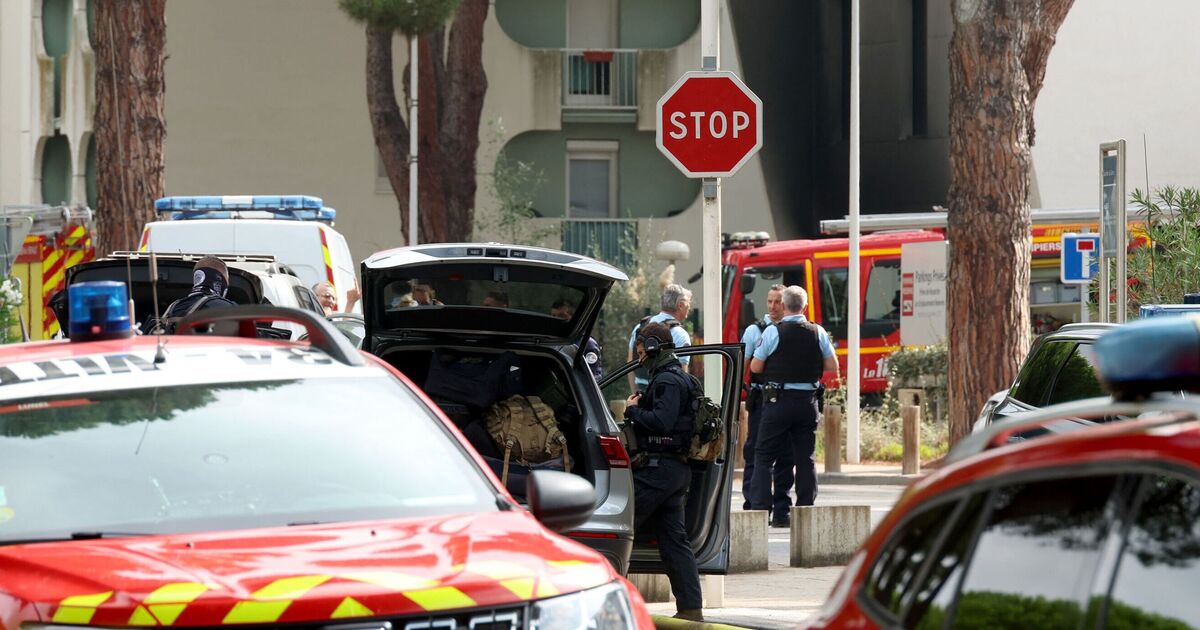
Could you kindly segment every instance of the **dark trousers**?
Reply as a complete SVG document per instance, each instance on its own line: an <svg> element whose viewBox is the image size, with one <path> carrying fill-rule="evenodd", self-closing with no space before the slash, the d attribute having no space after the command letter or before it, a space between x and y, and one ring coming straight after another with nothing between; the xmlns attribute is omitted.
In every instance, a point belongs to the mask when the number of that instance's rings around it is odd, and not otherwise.
<svg viewBox="0 0 1200 630"><path fill-rule="evenodd" d="M691 480L691 468L686 462L664 458L655 466L648 466L634 471L635 497L635 533L641 537L649 530L656 537L660 556L666 569L678 610L697 609L702 608L702 593L697 565L685 525L685 511L687 495Z"/></svg>
<svg viewBox="0 0 1200 630"><path fill-rule="evenodd" d="M744 500L743 509L749 509L753 504L753 477L756 469L755 456L757 434L764 406L761 390L752 396L748 405L747 438L742 450L744 463L742 485ZM788 493L793 483L793 458L790 450L784 449L772 471L772 479L774 491L772 506L777 510L785 512L790 504Z"/></svg>
<svg viewBox="0 0 1200 630"><path fill-rule="evenodd" d="M815 463L816 430L818 423L817 402L813 391L785 390L778 393L777 402L764 402L764 409L760 419L755 451L755 465L757 470L769 470L771 465L776 465L790 450L796 464L796 505L813 505L817 494ZM787 506L772 505L773 497L770 485L771 480L765 475L756 475L752 483L752 508L757 509L773 509L774 518L781 518L787 514Z"/></svg>

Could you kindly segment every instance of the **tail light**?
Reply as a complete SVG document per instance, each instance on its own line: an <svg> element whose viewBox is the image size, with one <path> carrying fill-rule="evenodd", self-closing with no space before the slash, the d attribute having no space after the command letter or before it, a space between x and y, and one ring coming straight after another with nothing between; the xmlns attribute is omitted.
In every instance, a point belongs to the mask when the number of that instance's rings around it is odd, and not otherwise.
<svg viewBox="0 0 1200 630"><path fill-rule="evenodd" d="M630 468L630 458L626 450L623 445L617 437L603 436L599 436L599 444L608 462L610 468Z"/></svg>

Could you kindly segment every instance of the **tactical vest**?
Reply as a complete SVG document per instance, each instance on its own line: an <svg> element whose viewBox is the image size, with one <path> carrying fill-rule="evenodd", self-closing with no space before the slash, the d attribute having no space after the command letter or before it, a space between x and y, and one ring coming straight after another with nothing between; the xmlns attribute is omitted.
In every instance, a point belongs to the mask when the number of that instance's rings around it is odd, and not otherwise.
<svg viewBox="0 0 1200 630"><path fill-rule="evenodd" d="M758 328L760 334L759 338L761 342L761 335L773 323L767 322L765 318L755 321L752 325ZM759 385L767 383L762 373L751 373L749 377L749 383ZM751 356L746 358L751 358L755 349L751 348L747 351Z"/></svg>
<svg viewBox="0 0 1200 630"><path fill-rule="evenodd" d="M763 375L766 381L772 383L818 383L824 371L824 359L820 348L818 327L806 321L785 320L775 325L778 332L779 342L777 347L766 360Z"/></svg>
<svg viewBox="0 0 1200 630"><path fill-rule="evenodd" d="M652 435L639 425L637 429L639 443L643 450L653 453L664 453L685 454L690 451L695 422L695 405L696 393L693 389L686 373L678 365L672 365L655 374L647 387L646 406L652 408L654 403L653 399L654 383L657 379L665 378L670 380L674 385L683 388L685 392L680 398L680 408L672 431L666 435Z"/></svg>

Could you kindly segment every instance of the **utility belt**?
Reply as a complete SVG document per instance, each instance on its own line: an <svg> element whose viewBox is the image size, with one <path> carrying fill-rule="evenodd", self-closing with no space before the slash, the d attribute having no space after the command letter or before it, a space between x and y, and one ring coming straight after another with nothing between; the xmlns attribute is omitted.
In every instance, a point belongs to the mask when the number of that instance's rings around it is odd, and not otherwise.
<svg viewBox="0 0 1200 630"><path fill-rule="evenodd" d="M790 395L794 396L803 395L807 395L815 397L818 402L818 406L823 412L823 403L825 391L825 385L818 383L816 389L785 389L783 383L768 383L763 389L763 400L767 403L773 403L778 402L783 395Z"/></svg>
<svg viewBox="0 0 1200 630"><path fill-rule="evenodd" d="M686 455L682 453L641 451L631 457L631 468L634 470L639 470L643 468L652 468L660 466L662 461L667 460L672 460L684 463L687 463L688 459Z"/></svg>
<svg viewBox="0 0 1200 630"><path fill-rule="evenodd" d="M676 436L657 436L639 435L631 423L627 423L622 427L622 432L626 439L626 446L631 458L631 468L636 469L649 466L657 466L660 459L672 459L686 463L691 444L690 438L685 440Z"/></svg>

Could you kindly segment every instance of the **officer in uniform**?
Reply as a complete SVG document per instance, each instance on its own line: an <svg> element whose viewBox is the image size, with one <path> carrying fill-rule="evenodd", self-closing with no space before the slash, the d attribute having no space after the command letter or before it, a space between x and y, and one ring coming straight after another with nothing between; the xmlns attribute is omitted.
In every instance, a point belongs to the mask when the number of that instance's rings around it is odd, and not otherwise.
<svg viewBox="0 0 1200 630"><path fill-rule="evenodd" d="M678 284L669 284L664 289L660 299L660 313L644 319L632 329L629 341L629 361L635 359L635 344L640 327L648 323L662 323L668 327L675 348L681 348L690 345L691 341L689 334L682 326L690 311L692 300L692 292ZM648 378L643 369L638 369L631 376L631 389L642 389L648 384ZM679 358L681 365L687 366L689 360L685 357Z"/></svg>
<svg viewBox="0 0 1200 630"><path fill-rule="evenodd" d="M796 464L797 505L813 505L817 493L814 451L818 421L818 400L821 378L828 373L837 378L838 365L830 337L822 327L807 321L802 314L807 305L807 294L803 288L793 285L782 292L785 315L781 321L765 330L751 362L751 373L763 375L764 399L755 446L755 468L759 471L771 470L771 465L777 465L785 450L791 450ZM752 480L752 508L772 510L771 525L777 527L791 526L786 493L792 482L790 469L780 476L785 484L784 503L773 501L770 476L758 474ZM779 497L779 487L775 488L775 497Z"/></svg>
<svg viewBox="0 0 1200 630"><path fill-rule="evenodd" d="M162 314L162 323L156 323L152 315L143 330L154 331L157 326L163 326L166 333L174 333L174 326L166 322L180 319L197 311L222 308L231 308L238 305L225 297L229 287L229 274L226 264L220 259L214 256L204 256L195 263L193 270L193 286L188 295L170 304Z"/></svg>
<svg viewBox="0 0 1200 630"><path fill-rule="evenodd" d="M660 556L665 566L677 605L677 617L697 621L702 619L702 594L697 566L685 525L685 506L692 475L687 458L694 426L693 402L698 395L691 380L672 351L674 347L670 329L662 323L646 323L638 332L635 347L642 365L648 368L649 382L644 392L636 392L628 398L625 417L632 426L639 449L634 459L635 533L652 532L657 539Z"/></svg>
<svg viewBox="0 0 1200 630"><path fill-rule="evenodd" d="M745 329L742 340L745 350L745 363L744 372L750 375L746 406L748 414L746 441L743 445L743 458L744 464L742 484L742 491L744 499L743 510L751 509L752 486L751 480L755 469L754 454L758 423L761 416L764 384L761 375L752 374L750 364L763 332L770 326L782 319L784 315L782 300L782 293L785 288L781 283L770 286L767 295L768 311L761 320L754 322ZM792 469L793 464L790 451L784 449L776 466L774 474L777 502L788 502L787 491L791 484L783 485L780 475Z"/></svg>

